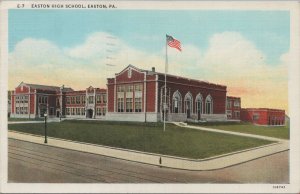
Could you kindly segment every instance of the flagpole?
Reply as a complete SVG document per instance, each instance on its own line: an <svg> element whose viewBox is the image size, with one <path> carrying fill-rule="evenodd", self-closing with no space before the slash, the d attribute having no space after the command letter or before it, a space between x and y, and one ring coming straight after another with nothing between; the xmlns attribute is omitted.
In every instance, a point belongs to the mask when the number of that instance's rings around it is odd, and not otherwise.
<svg viewBox="0 0 300 194"><path fill-rule="evenodd" d="M167 46L168 48L167 41L167 36L166 39L166 49L165 64L165 85L164 98L164 102L163 106L164 112L164 132L166 127L165 121L166 123L166 113L167 97L167 91L166 82L166 78L168 63Z"/></svg>

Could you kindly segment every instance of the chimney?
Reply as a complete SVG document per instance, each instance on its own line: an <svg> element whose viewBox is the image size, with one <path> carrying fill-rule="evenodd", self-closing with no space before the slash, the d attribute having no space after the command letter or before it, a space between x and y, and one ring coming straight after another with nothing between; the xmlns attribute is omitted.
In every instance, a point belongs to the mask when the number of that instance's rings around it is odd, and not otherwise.
<svg viewBox="0 0 300 194"><path fill-rule="evenodd" d="M155 72L155 67L152 67L152 72Z"/></svg>

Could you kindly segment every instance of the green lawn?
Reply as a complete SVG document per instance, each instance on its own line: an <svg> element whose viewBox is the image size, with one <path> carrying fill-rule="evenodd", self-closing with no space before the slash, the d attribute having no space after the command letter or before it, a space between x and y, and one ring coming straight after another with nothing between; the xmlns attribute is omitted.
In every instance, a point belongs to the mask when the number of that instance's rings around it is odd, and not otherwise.
<svg viewBox="0 0 300 194"><path fill-rule="evenodd" d="M289 139L289 123L285 126L276 126L278 127L270 126L260 126L254 125L250 123L240 122L242 123L227 123L222 122L218 123L212 123L200 124L188 123L191 125L204 126L202 127L214 128L229 131L240 132L244 133L260 135L278 138L285 139Z"/></svg>
<svg viewBox="0 0 300 194"><path fill-rule="evenodd" d="M209 132L201 131L179 127L172 124L167 124L166 130L164 133L162 123L138 123L118 122L96 121L64 121L60 123L48 123L48 136L78 141L129 149L176 156L191 158L204 158L236 151L272 143L269 141L244 137ZM44 134L44 123L35 123L33 124L12 124L8 126L9 130L13 130L41 135Z"/></svg>

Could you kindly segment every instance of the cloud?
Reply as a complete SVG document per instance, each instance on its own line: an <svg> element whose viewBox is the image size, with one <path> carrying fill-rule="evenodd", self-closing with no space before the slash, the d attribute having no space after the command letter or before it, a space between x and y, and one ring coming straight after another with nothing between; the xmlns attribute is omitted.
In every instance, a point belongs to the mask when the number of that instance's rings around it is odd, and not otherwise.
<svg viewBox="0 0 300 194"><path fill-rule="evenodd" d="M91 85L95 87L106 87L106 78L113 77L115 73L120 71L129 64L134 65L142 69L150 69L155 66L157 71L164 72L165 58L165 48L153 53L146 52L128 45L122 40L106 32L95 32L87 36L84 42L73 47L66 48L62 48L47 40L28 38L21 41L16 45L14 50L9 55L9 88L13 88L18 85L21 81L32 83L37 83L53 85L64 85L73 87L75 89L83 89ZM169 73L201 80L227 85L228 95L242 96L243 107L258 107L283 108L287 110L287 69L289 61L289 53L283 54L280 59L280 63L276 65L271 65L266 63L267 56L261 51L250 41L237 32L223 32L212 35L209 40L209 44L207 50L202 50L195 45L182 43L182 53L172 48L168 48L168 55Z"/></svg>

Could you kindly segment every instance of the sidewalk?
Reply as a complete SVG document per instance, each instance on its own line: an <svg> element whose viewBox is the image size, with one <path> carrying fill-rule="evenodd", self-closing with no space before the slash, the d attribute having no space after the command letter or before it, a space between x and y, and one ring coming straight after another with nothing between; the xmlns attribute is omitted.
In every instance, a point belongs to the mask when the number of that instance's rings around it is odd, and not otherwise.
<svg viewBox="0 0 300 194"><path fill-rule="evenodd" d="M228 131L218 129L202 127L200 126L196 126L186 125L185 123L179 122L171 122L174 124L178 126L188 128L204 131L214 132L226 134L241 136L254 138L266 140L279 142L288 141L288 140L271 137L258 135L244 133Z"/></svg>
<svg viewBox="0 0 300 194"><path fill-rule="evenodd" d="M274 154L280 152L284 151L289 150L289 141L285 140L279 141L275 143L263 146L240 151L204 159L191 159L148 153L137 151L111 147L92 144L87 143L77 142L55 138L48 138L48 144L45 145L67 149L96 154L117 158L132 161L154 165L167 167L179 169L192 170L212 170L219 169L231 166L242 163L262 157ZM8 131L8 137L11 138L31 142L39 144L44 144L44 137L35 135L21 133L19 132Z"/></svg>

